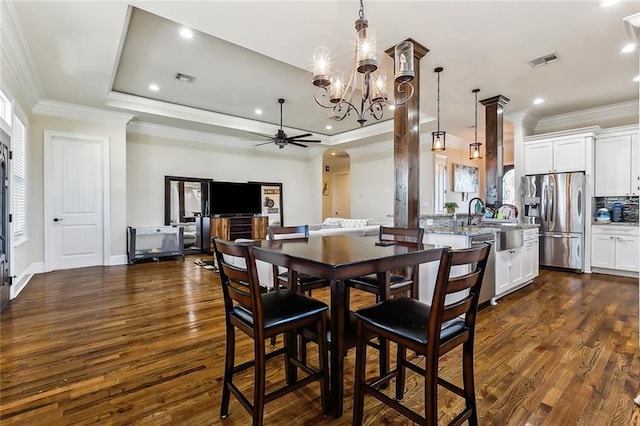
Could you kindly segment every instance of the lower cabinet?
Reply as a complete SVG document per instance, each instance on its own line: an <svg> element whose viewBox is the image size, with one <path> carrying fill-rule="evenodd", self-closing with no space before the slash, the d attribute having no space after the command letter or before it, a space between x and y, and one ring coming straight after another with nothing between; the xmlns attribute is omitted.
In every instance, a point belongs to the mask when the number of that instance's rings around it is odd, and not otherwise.
<svg viewBox="0 0 640 426"><path fill-rule="evenodd" d="M526 282L533 279L539 275L539 242L537 234L534 240L523 241L522 258L523 277Z"/></svg>
<svg viewBox="0 0 640 426"><path fill-rule="evenodd" d="M525 281L524 278L522 260L522 247L501 251L496 253L496 296L499 296L507 292Z"/></svg>
<svg viewBox="0 0 640 426"><path fill-rule="evenodd" d="M262 216L256 217L250 216L234 216L230 217L212 217L210 220L210 238L218 237L224 240L233 241L237 239L265 239L268 231L268 216ZM210 250L213 251L213 246L210 241Z"/></svg>
<svg viewBox="0 0 640 426"><path fill-rule="evenodd" d="M613 270L636 272L640 271L640 245L637 227L592 226L592 235L591 264L592 268L603 268Z"/></svg>

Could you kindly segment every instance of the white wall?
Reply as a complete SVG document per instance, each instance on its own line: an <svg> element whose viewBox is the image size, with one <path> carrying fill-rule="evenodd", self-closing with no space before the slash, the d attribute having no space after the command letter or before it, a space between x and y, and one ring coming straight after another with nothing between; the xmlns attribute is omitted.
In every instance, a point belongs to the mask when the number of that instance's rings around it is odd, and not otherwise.
<svg viewBox="0 0 640 426"><path fill-rule="evenodd" d="M223 181L245 182L250 181L281 182L283 186L284 224L319 223L321 214L320 185L322 172L320 160L288 155L285 149L279 150L235 148L228 145L218 145L197 141L161 137L129 132L127 138L127 226L152 226L164 224L164 175L205 178ZM220 136L211 135L219 140Z"/></svg>

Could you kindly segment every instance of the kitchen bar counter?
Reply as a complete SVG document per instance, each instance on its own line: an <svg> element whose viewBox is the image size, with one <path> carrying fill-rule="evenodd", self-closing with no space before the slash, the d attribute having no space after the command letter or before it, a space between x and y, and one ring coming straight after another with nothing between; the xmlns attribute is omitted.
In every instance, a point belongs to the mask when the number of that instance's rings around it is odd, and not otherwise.
<svg viewBox="0 0 640 426"><path fill-rule="evenodd" d="M540 226L536 224L529 224L509 223L501 224L493 223L489 225L485 224L468 226L423 226L425 233L432 233L454 235L474 236L494 233L502 230L527 229L536 228Z"/></svg>

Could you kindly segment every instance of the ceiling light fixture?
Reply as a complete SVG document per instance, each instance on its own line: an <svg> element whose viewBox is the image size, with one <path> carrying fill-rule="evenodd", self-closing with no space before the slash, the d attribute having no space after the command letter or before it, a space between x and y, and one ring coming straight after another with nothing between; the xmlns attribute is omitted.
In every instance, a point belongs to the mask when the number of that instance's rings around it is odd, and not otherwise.
<svg viewBox="0 0 640 426"><path fill-rule="evenodd" d="M357 121L362 127L365 123L367 114L378 120L382 119L385 106L390 105L387 93L387 80L386 73L382 70L378 70L378 63L376 55L376 40L375 31L368 27L368 21L364 18L363 0L360 0L359 18L354 22L357 33L354 66L348 81L340 71L331 73L331 57L329 48L322 46L315 48L313 52L313 71L314 99L319 106L333 110L332 119L341 121L353 111L357 116ZM394 55L394 80L398 83L397 92L403 95L400 100L395 99L395 105L401 105L407 102L413 95L414 89L410 82L415 77L414 64L413 44L409 41L403 41L395 46ZM357 88L361 91L359 107L354 104L354 96ZM322 98L328 98L329 103L323 103Z"/></svg>
<svg viewBox="0 0 640 426"><path fill-rule="evenodd" d="M257 108L254 111L255 114L258 115L262 115L263 111L261 109Z"/></svg>
<svg viewBox="0 0 640 426"><path fill-rule="evenodd" d="M192 39L194 36L193 32L191 29L184 27L180 29L179 34L184 38L188 39Z"/></svg>
<svg viewBox="0 0 640 426"><path fill-rule="evenodd" d="M440 74L443 70L443 67L438 67L433 70L438 74L437 81L437 131L432 133L432 142L431 151L444 151L446 148L446 132L440 130Z"/></svg>
<svg viewBox="0 0 640 426"><path fill-rule="evenodd" d="M620 52L626 54L626 53L630 53L635 51L637 46L637 43L627 43L626 45L621 48Z"/></svg>
<svg viewBox="0 0 640 426"><path fill-rule="evenodd" d="M150 90L153 91L159 91L159 86L156 84L150 84L149 87Z"/></svg>
<svg viewBox="0 0 640 426"><path fill-rule="evenodd" d="M535 98L532 103L535 105L538 105L544 103L544 99L542 98Z"/></svg>
<svg viewBox="0 0 640 426"><path fill-rule="evenodd" d="M480 148L482 144L478 142L477 133L478 125L477 118L478 114L477 111L478 99L477 101L479 89L473 89L472 91L475 95L475 117L474 132L475 130L474 143L469 144L469 158L473 160L478 159L482 159Z"/></svg>
<svg viewBox="0 0 640 426"><path fill-rule="evenodd" d="M634 77L632 81L635 82L640 82L640 75L639 75L635 77Z"/></svg>
<svg viewBox="0 0 640 426"><path fill-rule="evenodd" d="M334 128L330 125L327 125L326 128L326 130L331 130Z"/></svg>

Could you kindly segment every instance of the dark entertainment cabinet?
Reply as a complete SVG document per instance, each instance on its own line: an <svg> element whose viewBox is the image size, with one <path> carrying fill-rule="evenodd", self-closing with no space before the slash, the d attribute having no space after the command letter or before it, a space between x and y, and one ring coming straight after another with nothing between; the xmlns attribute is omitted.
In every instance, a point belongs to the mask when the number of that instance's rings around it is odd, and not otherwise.
<svg viewBox="0 0 640 426"><path fill-rule="evenodd" d="M232 216L228 217L210 217L210 238L218 237L224 240L233 241L240 238L245 239L265 239L267 235L268 221L268 216L255 217L253 216ZM211 245L210 250L213 251L213 246Z"/></svg>

